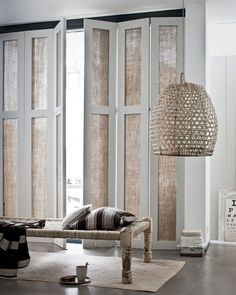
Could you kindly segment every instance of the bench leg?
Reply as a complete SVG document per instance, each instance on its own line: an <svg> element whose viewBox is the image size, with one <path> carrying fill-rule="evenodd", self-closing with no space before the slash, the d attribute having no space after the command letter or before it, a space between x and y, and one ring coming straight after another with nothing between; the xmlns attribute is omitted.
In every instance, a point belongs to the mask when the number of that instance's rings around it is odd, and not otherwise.
<svg viewBox="0 0 236 295"><path fill-rule="evenodd" d="M122 247L122 283L125 284L131 284L132 282L132 273L131 269L132 257L132 248L128 247Z"/></svg>
<svg viewBox="0 0 236 295"><path fill-rule="evenodd" d="M152 260L152 219L149 217L147 217L142 220L144 221L148 221L150 225L148 229L145 231L144 232L144 262L146 263L150 263Z"/></svg>
<svg viewBox="0 0 236 295"><path fill-rule="evenodd" d="M132 256L132 231L126 230L122 231L121 232L121 238L120 243L121 241L122 260L122 283L125 284L131 284L132 282L132 274L131 270Z"/></svg>

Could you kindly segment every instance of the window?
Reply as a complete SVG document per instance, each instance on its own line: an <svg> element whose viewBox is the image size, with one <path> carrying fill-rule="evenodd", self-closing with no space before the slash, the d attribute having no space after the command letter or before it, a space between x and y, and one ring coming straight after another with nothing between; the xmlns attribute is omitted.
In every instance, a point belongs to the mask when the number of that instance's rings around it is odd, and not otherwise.
<svg viewBox="0 0 236 295"><path fill-rule="evenodd" d="M67 34L67 46L66 51L67 55L66 68L67 73L66 94L66 148L67 158L66 164L67 186L67 191L66 210L67 214L72 210L83 205L83 158L84 154L83 151L84 147L83 143L84 129L84 31L69 31Z"/></svg>

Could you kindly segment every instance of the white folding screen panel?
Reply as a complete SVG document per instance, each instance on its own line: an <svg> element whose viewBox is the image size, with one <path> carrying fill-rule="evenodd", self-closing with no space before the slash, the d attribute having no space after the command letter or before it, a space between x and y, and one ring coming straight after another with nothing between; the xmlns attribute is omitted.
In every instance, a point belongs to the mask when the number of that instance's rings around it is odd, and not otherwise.
<svg viewBox="0 0 236 295"><path fill-rule="evenodd" d="M23 129L23 110L22 103L24 94L23 90L24 88L23 81L21 78L24 74L24 69L23 65L24 57L24 33L12 33L10 34L4 34L0 35L0 69L1 73L0 86L0 157L0 212L1 216L6 215L10 215L17 216L19 212L21 204L21 187L19 181L22 177L20 167L22 159L21 155L22 147L22 141L19 141L18 139Z"/></svg>
<svg viewBox="0 0 236 295"><path fill-rule="evenodd" d="M117 206L133 213L138 217L148 216L149 212L149 165L148 161L149 157L148 153L149 151L148 129L149 121L149 41L149 19L138 20L118 23L118 79L117 86L118 98L117 135L118 133L117 144Z"/></svg>
<svg viewBox="0 0 236 295"><path fill-rule="evenodd" d="M116 29L117 25L113 23L91 20L85 20L84 24L85 32L85 101L84 106L85 110L84 135L84 203L93 203L93 208L104 206L115 206L115 164L116 120Z"/></svg>
<svg viewBox="0 0 236 295"><path fill-rule="evenodd" d="M95 207L115 204L118 208L130 211L139 217L150 215L153 217L153 248L176 248L176 243L183 226L183 213L184 203L182 191L183 187L183 164L180 158L153 157L149 142L149 107L153 106L161 91L171 83L177 83L183 70L183 18L156 18L117 23L118 24L89 20L85 22L85 152L85 203L94 203L94 194L90 192L99 183L103 183L106 189L99 190L95 189L95 194L100 201L95 203ZM100 104L94 96L93 90L99 97L111 84L114 91L108 95L114 103L113 107L105 100ZM97 122L95 129L91 128L93 115L105 116L113 114L117 117L108 123ZM99 45L94 41L99 30L104 31L99 38ZM91 164L98 156L100 161L98 166ZM109 60L109 69L113 74L109 72L105 60ZM108 132L108 128L112 128L112 137ZM103 64L97 66L103 56ZM97 79L94 80L94 72L97 73ZM110 53L109 58L102 53ZM139 246L139 241L135 241L135 245ZM113 83L107 79L113 78ZM110 158L111 153L115 158ZM94 150L97 144L99 148ZM111 57L113 62L111 67ZM103 135L101 139L100 131ZM104 173L102 177L100 171ZM108 38L112 38L113 42Z"/></svg>
<svg viewBox="0 0 236 295"><path fill-rule="evenodd" d="M24 134L25 138L25 194L24 200L25 204L21 215L25 216L44 217L55 216L55 205L52 199L52 182L50 181L49 172L52 168L53 163L52 159L49 155L49 151L53 149L50 135L52 128L52 117L49 113L53 103L53 84L49 81L53 81L53 30L40 30L38 31L30 31L25 33L25 130Z"/></svg>
<svg viewBox="0 0 236 295"><path fill-rule="evenodd" d="M151 201L150 213L153 219L153 248L176 248L176 242L183 226L183 220L182 220L184 204L183 195L180 194L181 190L182 178L178 176L181 168L181 161L173 157L162 157L154 156L150 146L150 203ZM150 89L151 109L157 101L160 94L169 84L179 82L180 74L183 70L183 18L152 18L151 21L151 71L150 69L151 76Z"/></svg>
<svg viewBox="0 0 236 295"><path fill-rule="evenodd" d="M137 197L140 206L143 210L143 214L147 215L148 211L148 161L145 160L148 158L148 99L149 60L149 19L127 22L118 24L91 20L85 20L85 169L85 202L93 202L93 193L91 194L93 187L91 180L95 177L91 171L93 164L91 162L95 156L91 150L94 149L93 140L95 136L94 143L99 144L99 134L91 131L92 116L97 115L109 116L107 144L108 146L108 166L106 164L108 176L108 191L107 203L103 201L103 205L110 205L125 209L124 194L125 154L125 118L130 115L130 124L126 124L127 129L137 128L136 123L139 122L138 130L129 130L134 144L136 143L137 132L139 132L140 163L138 163L140 175L140 182L137 184L140 195L146 194L146 198ZM107 88L108 100L98 101L101 94L105 95L104 88ZM106 59L108 64L99 65L99 58L103 57L103 64ZM132 48L132 42L136 40L136 48ZM130 84L126 82L126 75L129 75L129 80ZM138 72L131 71L133 65ZM97 157L103 157L101 153L97 153ZM106 50L109 56L103 55ZM139 55L133 58L132 53ZM96 72L101 74L96 78ZM116 131L118 131L118 138L116 138ZM98 41L97 34L101 35ZM104 125L97 126L101 129ZM99 40L103 45L98 44ZM127 63L127 58L131 60ZM117 174L117 184L115 180ZM118 196L116 201L116 191ZM116 79L117 70L118 74ZM138 88L133 90L134 87Z"/></svg>
<svg viewBox="0 0 236 295"><path fill-rule="evenodd" d="M28 150L25 155L31 155L27 162L28 166L27 172L29 183L25 193L31 201L31 212L26 212L27 216L42 214L43 217L63 217L65 213L66 194L65 187L66 178L65 175L65 44L66 20L61 20L55 29L25 32L25 97L26 101L25 106L25 133L27 146ZM35 202L35 214L34 211L34 195L35 185L36 187L35 194L39 200ZM39 159L38 163L34 164L34 158ZM40 213L40 207L43 212ZM36 166L34 170L33 164Z"/></svg>

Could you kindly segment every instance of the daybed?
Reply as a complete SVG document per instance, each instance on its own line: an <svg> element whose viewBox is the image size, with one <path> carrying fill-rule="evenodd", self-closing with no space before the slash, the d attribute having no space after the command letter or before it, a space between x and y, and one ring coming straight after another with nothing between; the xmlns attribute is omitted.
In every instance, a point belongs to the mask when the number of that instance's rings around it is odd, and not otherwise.
<svg viewBox="0 0 236 295"><path fill-rule="evenodd" d="M59 238L74 238L83 239L106 240L116 240L120 241L121 250L122 256L122 283L127 284L133 283L132 282L131 264L132 260L132 249L133 239L143 232L144 234L144 262L149 263L152 259L151 243L152 245L152 219L149 217L145 217L141 221L137 221L126 227L124 227L120 230L109 231L101 230L62 230L61 227L62 219L46 219L46 223L45 228L41 229L27 229L25 234L29 237ZM0 220L5 220L30 221L35 219L19 218L15 219L15 218L2 217Z"/></svg>

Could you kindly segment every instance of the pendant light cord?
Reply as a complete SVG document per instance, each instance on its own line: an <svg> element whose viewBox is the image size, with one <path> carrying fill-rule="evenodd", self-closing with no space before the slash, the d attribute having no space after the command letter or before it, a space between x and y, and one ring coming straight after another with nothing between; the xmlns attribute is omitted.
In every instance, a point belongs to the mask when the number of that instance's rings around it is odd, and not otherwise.
<svg viewBox="0 0 236 295"><path fill-rule="evenodd" d="M185 6L184 0L182 0L182 31L183 37L182 35L183 47L183 64L182 62L183 67L182 71L185 75L185 9L184 4Z"/></svg>

